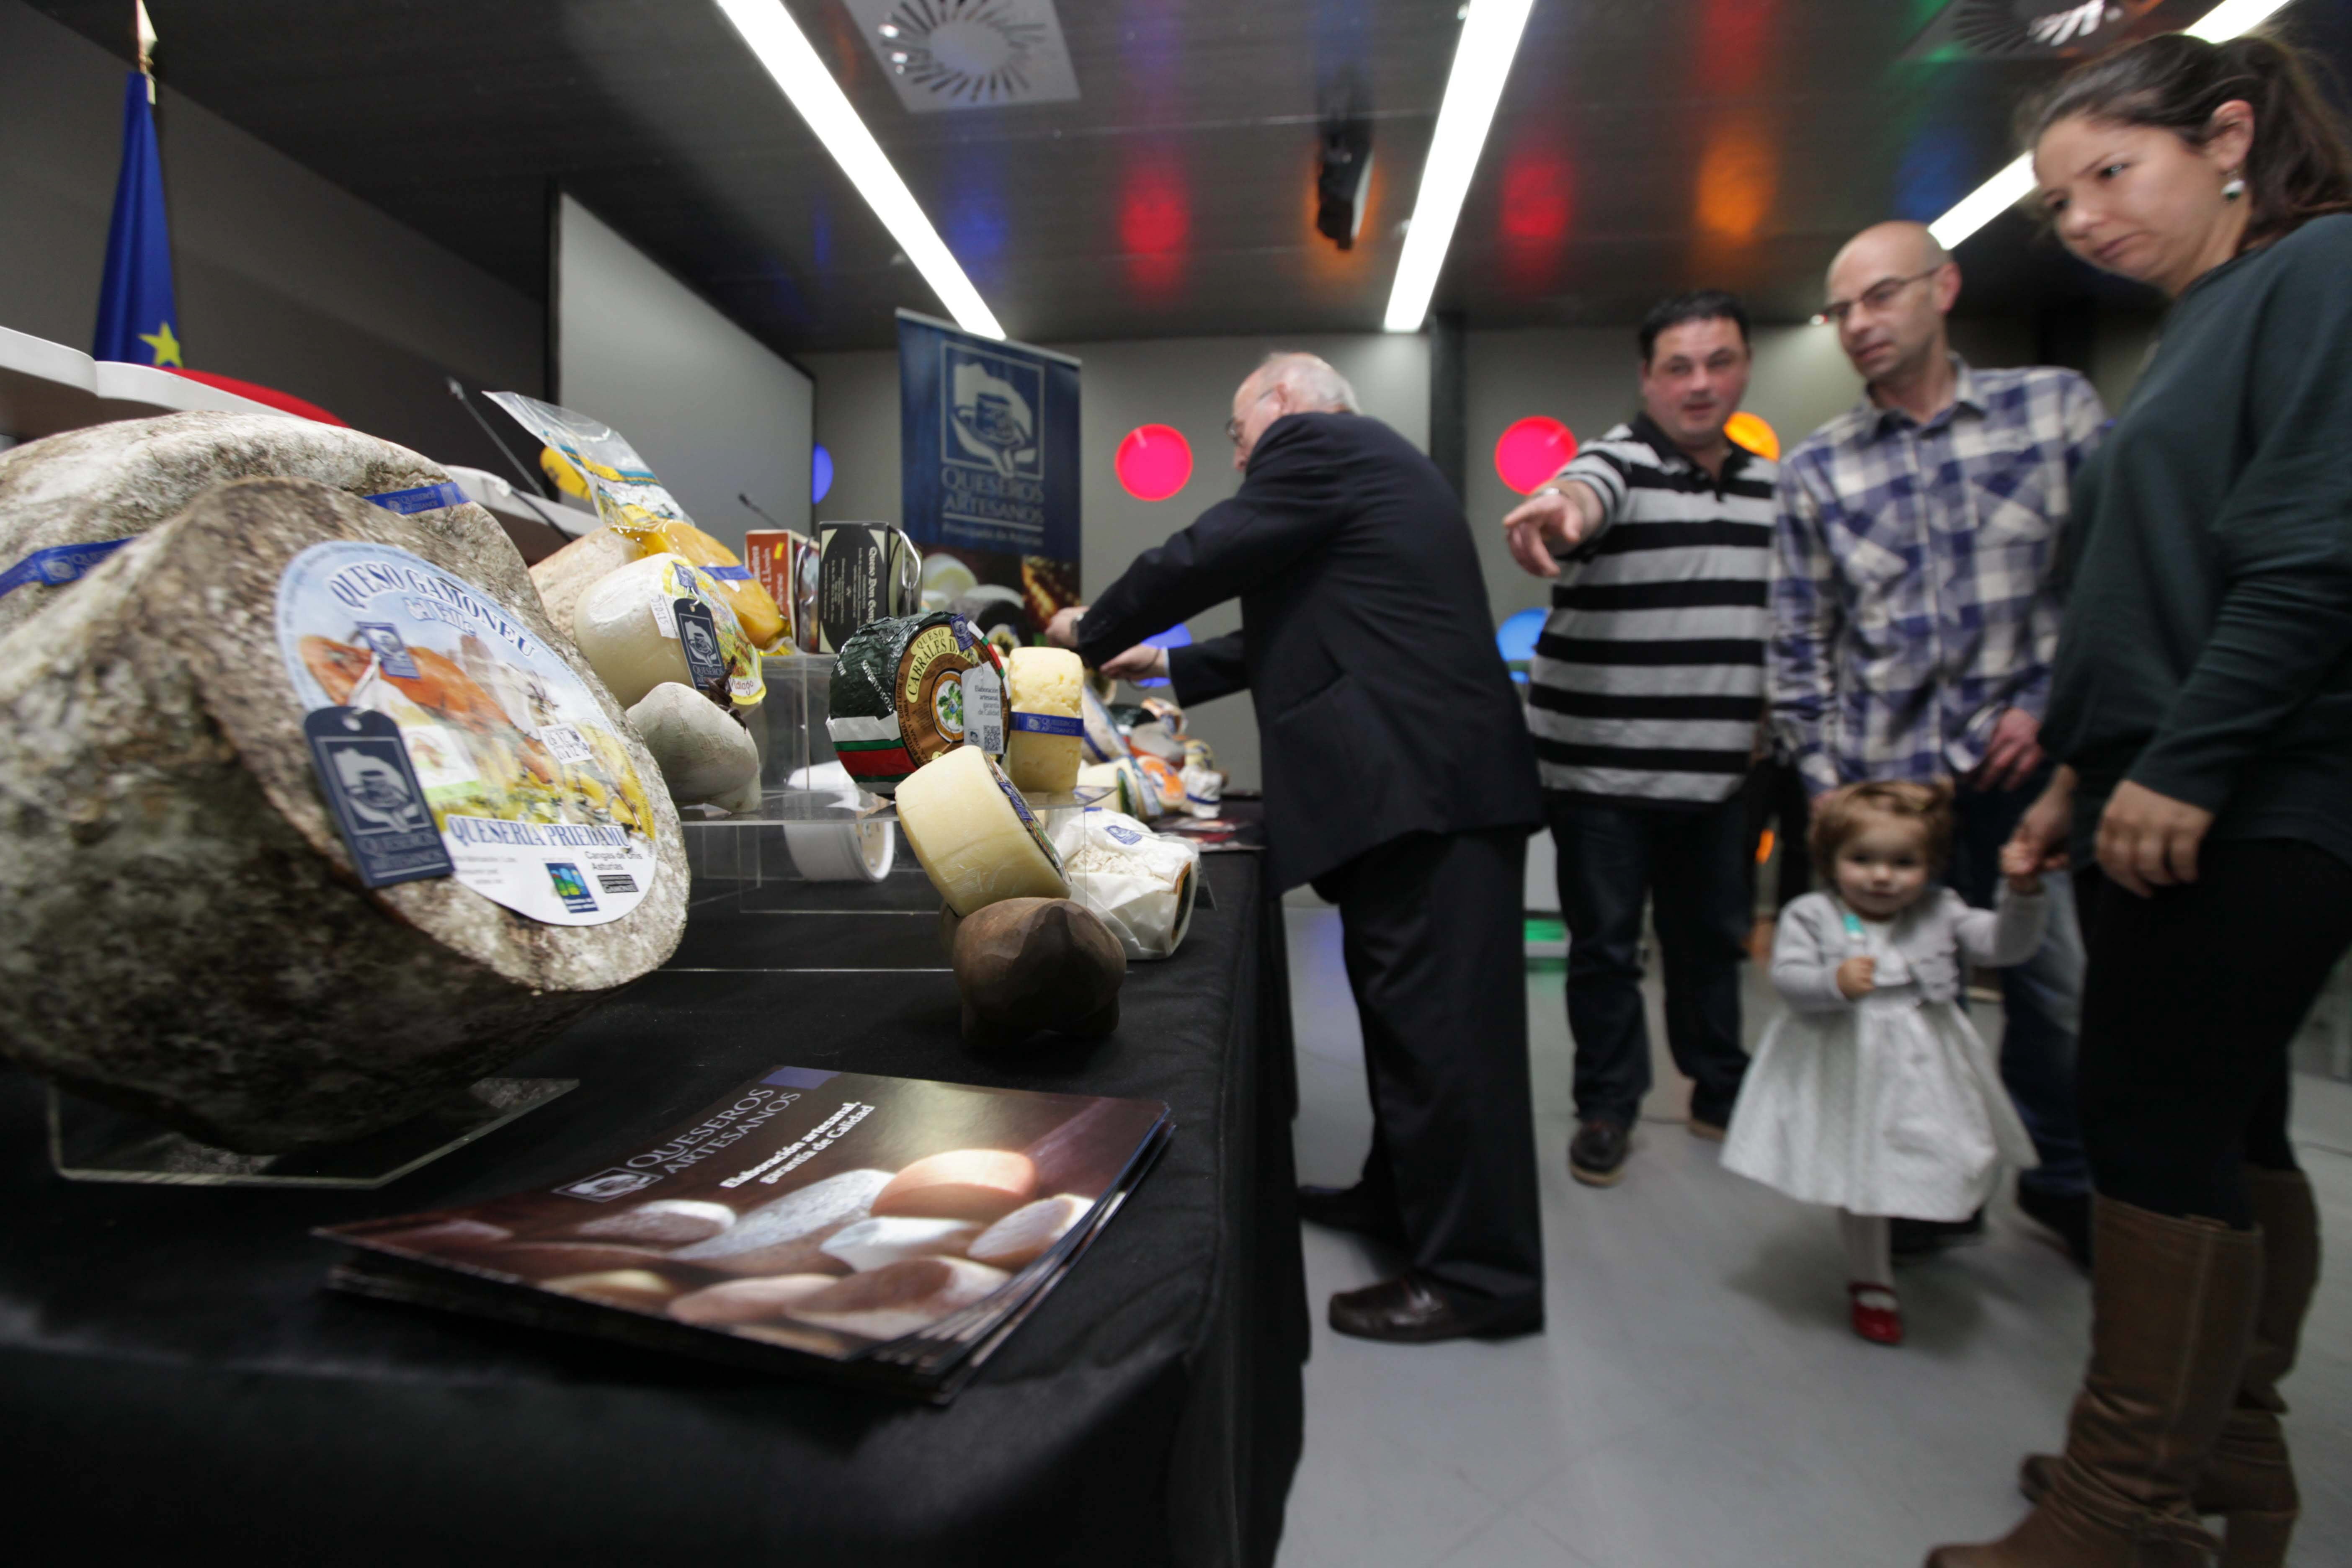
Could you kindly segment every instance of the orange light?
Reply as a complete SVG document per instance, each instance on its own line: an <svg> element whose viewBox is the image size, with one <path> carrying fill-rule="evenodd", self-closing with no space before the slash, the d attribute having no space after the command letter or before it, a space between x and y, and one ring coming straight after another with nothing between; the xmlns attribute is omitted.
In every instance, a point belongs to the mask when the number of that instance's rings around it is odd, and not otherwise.
<svg viewBox="0 0 2352 1568"><path fill-rule="evenodd" d="M1729 440L1759 457L1776 461L1780 454L1780 444L1777 434L1768 422L1751 412L1741 410L1734 414L1726 423L1724 433Z"/></svg>
<svg viewBox="0 0 2352 1568"><path fill-rule="evenodd" d="M1743 246L1754 238L1772 206L1777 189L1778 147L1753 124L1738 123L1724 127L1708 142L1702 154L1696 188L1696 216L1699 227L1712 239Z"/></svg>
<svg viewBox="0 0 2352 1568"><path fill-rule="evenodd" d="M1776 844L1776 837L1773 829L1767 827L1761 833L1756 856L1756 863L1760 866L1769 862Z"/></svg>

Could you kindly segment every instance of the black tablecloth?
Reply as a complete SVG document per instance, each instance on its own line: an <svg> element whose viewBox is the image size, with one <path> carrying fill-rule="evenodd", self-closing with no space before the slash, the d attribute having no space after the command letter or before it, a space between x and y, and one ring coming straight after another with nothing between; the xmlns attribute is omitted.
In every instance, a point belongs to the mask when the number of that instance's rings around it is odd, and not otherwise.
<svg viewBox="0 0 2352 1568"><path fill-rule="evenodd" d="M1209 894L1175 960L1131 967L1116 1036L1006 1064L974 1058L957 1043L955 988L935 942L936 895L911 865L877 887L704 884L677 959L509 1072L582 1079L572 1094L384 1189L360 1194L69 1184L49 1171L38 1083L0 1075L0 1422L8 1433L9 1530L20 1544L72 1534L110 1556L239 1554L261 1563L1263 1563L1271 1560L1298 1444L1306 1321L1292 1185L1278 912L1260 900L1256 855L1206 857ZM1180 1127L1166 1154L1086 1257L950 1407L941 1408L329 1292L320 1284L338 1249L307 1236L312 1226L475 1200L586 1169L775 1064L1166 1100Z"/></svg>

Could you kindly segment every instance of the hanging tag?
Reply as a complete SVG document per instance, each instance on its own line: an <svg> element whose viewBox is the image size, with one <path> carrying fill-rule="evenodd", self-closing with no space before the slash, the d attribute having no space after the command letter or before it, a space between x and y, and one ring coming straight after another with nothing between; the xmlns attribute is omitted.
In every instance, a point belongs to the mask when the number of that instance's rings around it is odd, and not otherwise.
<svg viewBox="0 0 2352 1568"><path fill-rule="evenodd" d="M993 668L983 663L966 670L962 677L965 741L993 756L1002 757L1006 750L1001 678Z"/></svg>
<svg viewBox="0 0 2352 1568"><path fill-rule="evenodd" d="M715 621L709 608L695 598L682 596L670 603L681 646L688 666L691 684L698 690L726 694L730 672L719 638Z"/></svg>
<svg viewBox="0 0 2352 1568"><path fill-rule="evenodd" d="M419 670L397 626L387 623L361 622L355 625L352 641L371 649L383 675L403 679L419 679Z"/></svg>
<svg viewBox="0 0 2352 1568"><path fill-rule="evenodd" d="M371 888L454 874L455 869L420 785L396 723L386 714L332 705L307 712L302 722L322 789L364 886Z"/></svg>

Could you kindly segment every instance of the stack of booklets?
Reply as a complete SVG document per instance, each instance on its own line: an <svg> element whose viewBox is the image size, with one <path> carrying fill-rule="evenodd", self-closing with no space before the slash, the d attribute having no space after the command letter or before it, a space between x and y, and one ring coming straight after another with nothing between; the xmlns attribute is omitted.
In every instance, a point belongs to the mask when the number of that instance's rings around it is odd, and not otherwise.
<svg viewBox="0 0 2352 1568"><path fill-rule="evenodd" d="M1000 1089L782 1067L751 1081L690 1121L601 1166L548 1186L470 1205L324 1229L318 1234L354 1247L329 1281L344 1290L856 1383L946 1403L1062 1279L1140 1180L1174 1131L1167 1106L1154 1101Z"/></svg>

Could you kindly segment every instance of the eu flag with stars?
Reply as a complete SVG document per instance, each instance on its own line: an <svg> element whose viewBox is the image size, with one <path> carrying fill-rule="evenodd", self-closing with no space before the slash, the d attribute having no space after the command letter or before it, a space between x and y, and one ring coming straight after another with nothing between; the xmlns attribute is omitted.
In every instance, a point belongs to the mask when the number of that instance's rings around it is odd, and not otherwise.
<svg viewBox="0 0 2352 1568"><path fill-rule="evenodd" d="M122 155L106 256L93 357L98 360L177 366L182 364L157 137L146 76L135 70L129 74L124 104Z"/></svg>

